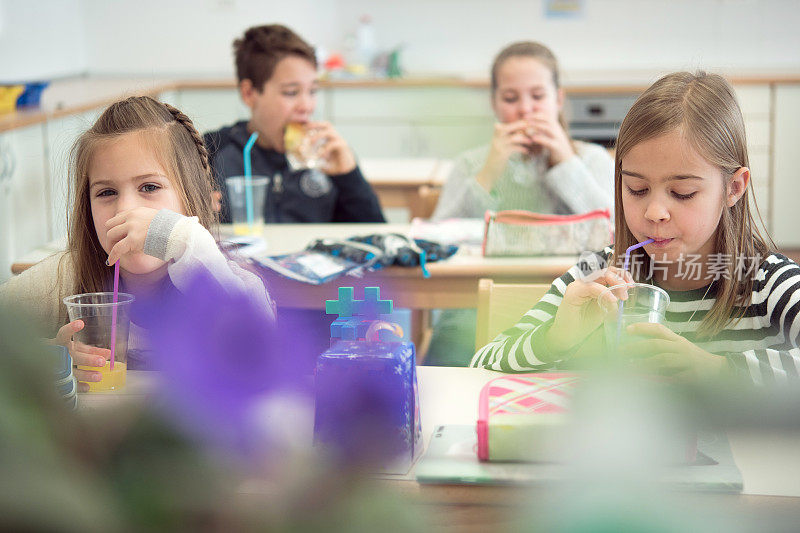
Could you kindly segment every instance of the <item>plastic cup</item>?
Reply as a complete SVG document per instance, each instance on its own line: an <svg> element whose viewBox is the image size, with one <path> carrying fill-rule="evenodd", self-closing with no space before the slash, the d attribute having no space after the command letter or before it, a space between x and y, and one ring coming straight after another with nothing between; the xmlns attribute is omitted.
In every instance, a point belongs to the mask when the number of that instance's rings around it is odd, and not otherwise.
<svg viewBox="0 0 800 533"><path fill-rule="evenodd" d="M262 235L264 227L264 208L266 191L268 180L265 176L253 176L249 179L252 195L252 220L248 220L246 181L243 175L226 178L227 195L233 227L234 235Z"/></svg>
<svg viewBox="0 0 800 533"><path fill-rule="evenodd" d="M668 294L662 289L653 285L638 283L626 283L607 288L599 295L598 300L604 312L604 329L607 348L611 354L615 354L628 343L634 340L640 340L644 338L628 334L626 330L627 326L637 323L663 323L665 319L665 313L670 301Z"/></svg>
<svg viewBox="0 0 800 533"><path fill-rule="evenodd" d="M81 319L85 327L73 336L74 341L99 348L111 349L112 325L112 313L115 306L117 307L114 369L110 369L110 360L102 367L77 366L81 370L99 371L101 375L101 382L89 382L89 392L119 390L125 387L127 364L127 351L130 321L130 309L135 296L125 293L118 293L118 302L113 302L113 292L100 292L75 295L63 298L71 321Z"/></svg>

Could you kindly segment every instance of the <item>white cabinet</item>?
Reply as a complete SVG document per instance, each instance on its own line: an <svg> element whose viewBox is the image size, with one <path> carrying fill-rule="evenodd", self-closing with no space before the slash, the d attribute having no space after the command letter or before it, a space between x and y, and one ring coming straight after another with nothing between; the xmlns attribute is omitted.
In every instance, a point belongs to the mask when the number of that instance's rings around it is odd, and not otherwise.
<svg viewBox="0 0 800 533"><path fill-rule="evenodd" d="M774 215L772 206L773 184L773 177L771 171L771 164L772 152L771 146L772 88L769 84L756 84L752 85L740 85L735 87L737 99L742 110L745 126L750 164L752 188L759 211L766 227L771 232L774 226ZM752 200L751 209L755 217L756 215Z"/></svg>
<svg viewBox="0 0 800 533"><path fill-rule="evenodd" d="M800 248L800 85L776 85L775 92L774 140L773 150L774 158L774 223L773 236L779 248Z"/></svg>
<svg viewBox="0 0 800 533"><path fill-rule="evenodd" d="M331 121L360 157L453 157L462 151L487 142L491 138L494 119L491 108L488 89L465 87L371 87L367 88L349 87L326 88L326 119Z"/></svg>
<svg viewBox="0 0 800 533"><path fill-rule="evenodd" d="M13 132L0 134L0 284L11 276L10 268L13 260L13 249L16 236L13 225L13 209L12 186L15 169L15 152L12 141Z"/></svg>
<svg viewBox="0 0 800 533"><path fill-rule="evenodd" d="M0 283L11 276L10 268L14 259L49 241L49 215L45 201L48 187L46 160L44 150L43 126L39 124L13 130L0 134Z"/></svg>
<svg viewBox="0 0 800 533"><path fill-rule="evenodd" d="M494 120L487 89L464 87L330 87L319 90L315 118L332 122L360 158L395 157L453 157L462 151L487 142L491 138ZM207 132L249 118L251 111L241 102L236 88L204 89L187 88L162 93L161 100L176 106L191 118L200 132Z"/></svg>

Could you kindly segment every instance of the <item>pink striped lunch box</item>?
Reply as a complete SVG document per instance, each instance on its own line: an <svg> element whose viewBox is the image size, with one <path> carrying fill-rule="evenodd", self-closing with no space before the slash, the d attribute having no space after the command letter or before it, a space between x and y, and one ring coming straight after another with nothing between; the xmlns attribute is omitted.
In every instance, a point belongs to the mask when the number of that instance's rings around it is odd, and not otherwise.
<svg viewBox="0 0 800 533"><path fill-rule="evenodd" d="M477 423L478 457L481 461L510 460L520 460L524 458L519 454L521 445L529 446L537 444L530 442L531 433L530 428L546 420L545 426L549 424L557 424L567 411L574 387L580 380L577 375L569 373L538 373L509 375L494 379L486 384L482 389L479 400L479 415Z"/></svg>
<svg viewBox="0 0 800 533"><path fill-rule="evenodd" d="M576 389L585 378L573 373L537 373L508 375L491 380L482 389L479 400L479 414L477 423L478 459L482 461L513 461L558 462L563 459L558 443L568 422L567 418L571 401ZM664 458L666 464L693 464L697 456L697 437L695 432L688 432L684 435L676 435Z"/></svg>

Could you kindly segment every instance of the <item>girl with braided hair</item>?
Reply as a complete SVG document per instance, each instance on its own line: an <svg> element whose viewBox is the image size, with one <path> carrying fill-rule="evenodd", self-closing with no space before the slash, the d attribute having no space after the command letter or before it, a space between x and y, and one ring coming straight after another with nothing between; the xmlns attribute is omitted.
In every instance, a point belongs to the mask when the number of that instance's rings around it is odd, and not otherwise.
<svg viewBox="0 0 800 533"><path fill-rule="evenodd" d="M273 307L262 281L222 255L211 232L217 220L212 205L212 180L208 154L201 137L188 117L177 109L148 97L133 97L111 104L92 127L78 138L71 152L71 212L68 217L68 245L66 251L53 255L0 287L0 300L39 317L56 342L69 347L75 365L104 366L103 353L83 353L72 347L71 336L84 327L82 321L67 322L67 314L61 298L71 294L110 291L113 280L113 264L119 260L121 290L136 295L136 301L153 303L173 291L182 292L187 286L194 271L203 269L228 290L244 292L257 301L267 320L274 319ZM147 317L133 309L129 338L129 353L146 350ZM74 370L82 389L88 388L88 382L100 380L100 372Z"/></svg>

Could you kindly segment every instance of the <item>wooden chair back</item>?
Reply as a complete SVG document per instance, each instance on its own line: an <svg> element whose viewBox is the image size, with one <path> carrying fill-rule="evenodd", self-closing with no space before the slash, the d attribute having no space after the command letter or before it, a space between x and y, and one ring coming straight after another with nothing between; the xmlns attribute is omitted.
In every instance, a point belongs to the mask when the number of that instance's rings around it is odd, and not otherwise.
<svg viewBox="0 0 800 533"><path fill-rule="evenodd" d="M412 218L421 218L426 219L431 217L435 210L439 197L441 191L440 187L429 185L421 185L418 189L417 194L417 198L414 206L411 206L410 213Z"/></svg>
<svg viewBox="0 0 800 533"><path fill-rule="evenodd" d="M502 284L496 283L491 279L483 278L479 280L476 336L475 341L477 350L493 339L501 332L517 323L521 317L539 301L549 289L550 284Z"/></svg>

